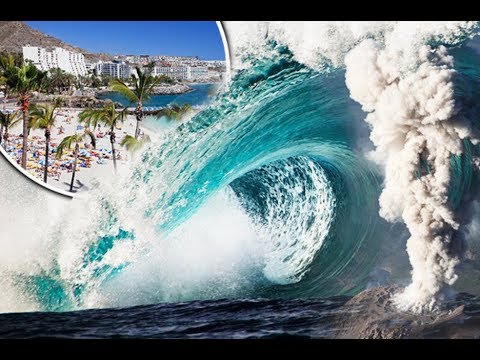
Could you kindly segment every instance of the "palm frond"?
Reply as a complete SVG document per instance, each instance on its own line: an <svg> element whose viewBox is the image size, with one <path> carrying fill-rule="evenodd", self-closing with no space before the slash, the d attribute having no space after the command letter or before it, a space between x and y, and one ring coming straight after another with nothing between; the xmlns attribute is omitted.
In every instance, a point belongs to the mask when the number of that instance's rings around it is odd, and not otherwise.
<svg viewBox="0 0 480 360"><path fill-rule="evenodd" d="M118 79L115 79L110 82L110 89L117 92L123 96L131 102L136 102L140 99L139 98L136 93L136 92L129 88L127 84L125 84L122 80Z"/></svg>
<svg viewBox="0 0 480 360"><path fill-rule="evenodd" d="M92 127L95 128L97 127L98 123L102 122L101 119L103 112L102 114L102 109L93 109L89 107L81 112L80 113L78 117L79 118L79 122L82 123L88 128Z"/></svg>
<svg viewBox="0 0 480 360"><path fill-rule="evenodd" d="M156 116L158 118L166 117L169 120L173 119L175 117L175 113L170 107L166 107L159 110L152 115Z"/></svg>
<svg viewBox="0 0 480 360"><path fill-rule="evenodd" d="M20 67L15 66L7 69L4 73L6 80L7 86L15 92L21 95L24 95L31 91L38 89L44 76L44 73L38 70L33 64L29 63L30 64L25 64Z"/></svg>
<svg viewBox="0 0 480 360"><path fill-rule="evenodd" d="M30 124L30 129L45 129L50 128L55 125L56 118L55 111L57 106L41 105L35 105L30 111L30 117L31 115Z"/></svg>
<svg viewBox="0 0 480 360"><path fill-rule="evenodd" d="M149 136L148 135L141 139L138 139L133 136L129 135L127 135L121 140L120 145L123 146L129 151L133 153L141 149L145 144L150 142L151 141Z"/></svg>
<svg viewBox="0 0 480 360"><path fill-rule="evenodd" d="M110 103L102 108L98 109L91 109L93 108L86 109L79 114L79 118L80 122L84 124L87 128L91 127L96 128L99 123L103 124L110 128L115 127L119 122L123 122L126 117L127 111L127 107L120 111L116 110L114 103Z"/></svg>
<svg viewBox="0 0 480 360"><path fill-rule="evenodd" d="M95 147L96 149L96 138L93 132L87 129L88 130L85 130L84 136L82 138L88 137L89 138L91 143L94 149Z"/></svg>
<svg viewBox="0 0 480 360"><path fill-rule="evenodd" d="M0 69L3 73L4 72L9 68L11 68L15 66L15 62L14 58L12 54L7 54L9 55L1 55L0 58Z"/></svg>
<svg viewBox="0 0 480 360"><path fill-rule="evenodd" d="M62 156L65 149L69 149L72 147L72 143L73 143L77 142L78 138L77 134L73 135L71 135L64 138L57 147L56 152L56 157L59 158Z"/></svg>
<svg viewBox="0 0 480 360"><path fill-rule="evenodd" d="M18 111L16 111L12 113L6 113L0 112L0 125L2 125L6 128L8 129L13 127L19 123L23 120Z"/></svg>
<svg viewBox="0 0 480 360"><path fill-rule="evenodd" d="M173 103L166 107L161 109L155 113L154 114L157 118L166 117L168 121L169 120L181 120L183 116L193 111L193 109L191 105L187 103L181 105L174 103Z"/></svg>

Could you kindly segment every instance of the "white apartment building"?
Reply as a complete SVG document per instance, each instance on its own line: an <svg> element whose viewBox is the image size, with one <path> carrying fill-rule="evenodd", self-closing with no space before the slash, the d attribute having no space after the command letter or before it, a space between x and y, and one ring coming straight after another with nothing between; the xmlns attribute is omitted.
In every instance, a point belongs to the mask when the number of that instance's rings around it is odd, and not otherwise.
<svg viewBox="0 0 480 360"><path fill-rule="evenodd" d="M191 66L193 67L189 67L190 74L189 75L189 79L193 79L204 78L208 76L208 67L204 66Z"/></svg>
<svg viewBox="0 0 480 360"><path fill-rule="evenodd" d="M104 75L115 78L129 78L131 73L130 66L123 62L98 62L95 67L97 75Z"/></svg>
<svg viewBox="0 0 480 360"><path fill-rule="evenodd" d="M91 74L96 67L97 64L95 63L86 63L86 67L87 73Z"/></svg>
<svg viewBox="0 0 480 360"><path fill-rule="evenodd" d="M187 66L159 66L154 68L154 75L156 76L165 75L173 79L175 79L188 80L190 72L189 71L189 67Z"/></svg>
<svg viewBox="0 0 480 360"><path fill-rule="evenodd" d="M200 66L158 66L154 68L154 75L158 76L161 75L165 75L173 79L189 80L193 80L204 77L208 77L208 68Z"/></svg>
<svg viewBox="0 0 480 360"><path fill-rule="evenodd" d="M50 50L44 48L32 46L25 46L23 49L23 55L24 61L30 61L38 68L43 71L47 71L53 68L59 68L68 73L78 76L87 74L87 71L84 56L83 54L69 51L62 48L56 47Z"/></svg>

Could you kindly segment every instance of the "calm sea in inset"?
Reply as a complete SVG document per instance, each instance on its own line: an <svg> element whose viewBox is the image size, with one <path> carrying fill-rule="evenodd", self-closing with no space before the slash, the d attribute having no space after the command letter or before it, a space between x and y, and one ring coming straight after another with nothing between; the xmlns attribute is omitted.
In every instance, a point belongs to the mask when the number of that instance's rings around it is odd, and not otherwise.
<svg viewBox="0 0 480 360"><path fill-rule="evenodd" d="M206 84L194 84L189 86L193 88L193 91L178 95L154 95L149 100L144 103L144 107L163 107L173 103L182 104L187 103L193 106L204 105L209 102L210 97L215 93L215 89L220 85L215 83L210 83ZM130 104L130 102L118 93L114 92L104 93L98 97L102 99L111 99L112 101L119 102L124 106L133 106L136 104Z"/></svg>

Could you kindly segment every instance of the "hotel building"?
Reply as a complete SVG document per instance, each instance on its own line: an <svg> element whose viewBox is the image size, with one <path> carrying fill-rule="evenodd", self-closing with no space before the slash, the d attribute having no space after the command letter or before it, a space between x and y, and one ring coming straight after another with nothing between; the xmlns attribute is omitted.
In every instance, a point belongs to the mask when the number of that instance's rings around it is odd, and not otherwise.
<svg viewBox="0 0 480 360"><path fill-rule="evenodd" d="M154 75L158 76L161 75L165 75L173 79L180 80L193 80L204 77L208 76L208 68L199 66L156 66L154 69Z"/></svg>
<svg viewBox="0 0 480 360"><path fill-rule="evenodd" d="M39 69L43 71L47 71L53 68L59 68L68 73L78 76L87 74L87 71L84 56L83 54L69 51L62 48L56 47L50 50L44 48L32 46L25 46L23 49L23 55L24 61L30 61Z"/></svg>
<svg viewBox="0 0 480 360"><path fill-rule="evenodd" d="M95 65L95 69L98 75L104 75L115 78L121 78L125 79L130 77L131 72L130 70L130 66L124 62L115 61L111 62L99 62Z"/></svg>

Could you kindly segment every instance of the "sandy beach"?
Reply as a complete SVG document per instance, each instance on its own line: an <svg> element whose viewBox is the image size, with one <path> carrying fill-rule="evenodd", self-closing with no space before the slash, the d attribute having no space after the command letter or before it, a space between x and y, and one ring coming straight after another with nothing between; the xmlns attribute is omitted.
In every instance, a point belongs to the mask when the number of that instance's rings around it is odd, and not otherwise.
<svg viewBox="0 0 480 360"><path fill-rule="evenodd" d="M95 179L100 182L109 181L114 175L114 169L111 151L111 146L107 127L101 126L95 129L96 141L96 149L91 148L88 143L80 145L80 154L76 170L74 191L82 192L92 188ZM57 110L56 124L51 133L51 149L55 149L65 136L74 135L76 131L81 134L84 130L78 120L78 114L84 109L76 108L62 108ZM61 159L56 159L54 152L49 155L49 170L48 183L63 190L69 190L72 173L69 163L73 163L73 149L65 151ZM44 130L39 129L30 131L27 170L38 179L43 179L43 170L45 143ZM134 135L136 122L135 116L128 115L123 124L116 129L116 145L118 173L123 171L128 167L131 154L119 144L125 135ZM19 158L18 151L21 147L22 139L19 135L23 129L21 123L9 130L9 141L7 145L2 144L12 158ZM150 135L148 129L142 128L146 135ZM15 107L6 107L10 110L15 110Z"/></svg>

